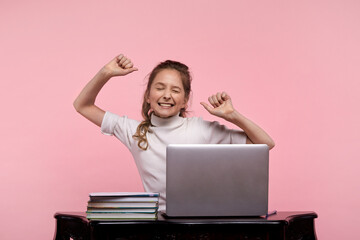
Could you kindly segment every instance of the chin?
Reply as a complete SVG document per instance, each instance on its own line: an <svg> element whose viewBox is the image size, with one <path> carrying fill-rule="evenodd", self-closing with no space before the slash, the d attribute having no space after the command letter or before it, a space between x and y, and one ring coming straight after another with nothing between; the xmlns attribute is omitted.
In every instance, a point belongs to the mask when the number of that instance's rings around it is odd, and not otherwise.
<svg viewBox="0 0 360 240"><path fill-rule="evenodd" d="M178 114L179 113L163 113L155 112L154 110L154 114L158 117L163 118L169 118Z"/></svg>
<svg viewBox="0 0 360 240"><path fill-rule="evenodd" d="M158 114L154 113L157 117L164 118L169 118L175 115L170 115Z"/></svg>

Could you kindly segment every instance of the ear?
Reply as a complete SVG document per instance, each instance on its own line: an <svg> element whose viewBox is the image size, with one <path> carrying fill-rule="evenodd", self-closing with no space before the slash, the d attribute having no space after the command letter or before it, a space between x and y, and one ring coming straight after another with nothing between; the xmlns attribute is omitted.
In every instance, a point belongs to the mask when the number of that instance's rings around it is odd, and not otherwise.
<svg viewBox="0 0 360 240"><path fill-rule="evenodd" d="M147 90L145 93L145 98L147 103L150 104L149 93Z"/></svg>
<svg viewBox="0 0 360 240"><path fill-rule="evenodd" d="M185 109L187 108L188 99L185 98L183 103L182 108L186 108Z"/></svg>

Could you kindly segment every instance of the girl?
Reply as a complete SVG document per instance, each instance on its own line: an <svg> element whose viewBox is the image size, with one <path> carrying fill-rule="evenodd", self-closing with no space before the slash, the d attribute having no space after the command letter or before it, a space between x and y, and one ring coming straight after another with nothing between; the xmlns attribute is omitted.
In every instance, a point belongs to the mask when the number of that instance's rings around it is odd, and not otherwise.
<svg viewBox="0 0 360 240"><path fill-rule="evenodd" d="M132 153L141 177L145 191L150 192L160 192L159 210L165 210L166 146L171 143L184 144L209 144L213 143L242 144L267 144L271 150L275 145L270 136L258 126L235 110L232 104L230 96L223 91L208 97L209 104L201 102L204 108L211 114L224 119L238 126L241 130L230 129L216 122L205 121L198 117L186 118L186 111L191 89L191 77L187 66L179 62L168 60L157 65L150 74L146 90L143 98L142 113L144 120L141 122L130 119L125 116L119 116L110 112L106 112L95 105L95 100L100 90L114 76L124 76L138 70L129 58L121 54L105 65L85 87L74 102L75 109L82 115L101 128L102 133L109 135L115 135Z"/></svg>

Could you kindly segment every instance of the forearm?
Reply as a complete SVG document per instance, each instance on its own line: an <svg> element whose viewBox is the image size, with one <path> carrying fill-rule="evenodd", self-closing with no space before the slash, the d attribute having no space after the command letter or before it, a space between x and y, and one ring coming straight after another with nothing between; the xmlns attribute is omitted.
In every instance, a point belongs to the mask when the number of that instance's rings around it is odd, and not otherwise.
<svg viewBox="0 0 360 240"><path fill-rule="evenodd" d="M228 117L230 118L226 119L230 122L231 122L243 130L252 143L257 144L267 144L271 150L275 145L275 144L272 138L261 128L253 122L242 115L239 112L235 111Z"/></svg>
<svg viewBox="0 0 360 240"><path fill-rule="evenodd" d="M109 80L111 78L117 76L124 76L139 69L133 67L133 63L127 57L122 54L114 58L100 70L86 86L85 86L76 99L73 104L75 108L79 113L92 122L100 127L104 118L106 112L95 105L95 101L98 94L103 87Z"/></svg>
<svg viewBox="0 0 360 240"><path fill-rule="evenodd" d="M94 106L96 98L98 94L103 87L111 77L107 72L102 69L101 69L86 86L85 86L76 99L73 104L76 110L81 113L81 112L84 108Z"/></svg>
<svg viewBox="0 0 360 240"><path fill-rule="evenodd" d="M101 69L94 77L84 88L76 99L73 104L77 112L78 112L83 116L98 126L101 126L105 112L105 111L95 105L95 101L98 94L102 88L107 82L111 77L104 69Z"/></svg>

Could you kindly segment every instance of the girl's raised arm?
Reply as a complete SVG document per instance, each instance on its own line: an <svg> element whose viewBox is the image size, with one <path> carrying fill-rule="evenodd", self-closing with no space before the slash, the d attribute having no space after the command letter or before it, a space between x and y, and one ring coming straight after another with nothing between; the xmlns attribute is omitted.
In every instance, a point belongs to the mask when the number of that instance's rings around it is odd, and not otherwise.
<svg viewBox="0 0 360 240"><path fill-rule="evenodd" d="M253 122L242 115L237 111L234 108L230 97L227 93L223 92L219 92L213 95L208 98L208 100L211 106L204 102L201 103L207 111L211 114L222 118L234 124L243 129L247 136L247 140L246 143L251 144L251 143L258 144L267 144L271 150L275 145L275 144L271 137L261 128Z"/></svg>
<svg viewBox="0 0 360 240"><path fill-rule="evenodd" d="M95 101L98 94L102 88L112 77L117 76L123 76L139 69L133 67L133 63L127 57L122 54L120 54L103 67L83 89L79 95L76 99L73 104L75 108L79 113L92 122L100 127L105 113L105 111L95 105Z"/></svg>

